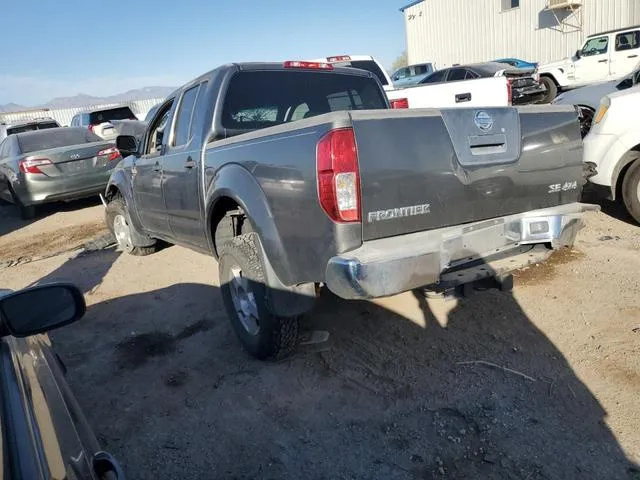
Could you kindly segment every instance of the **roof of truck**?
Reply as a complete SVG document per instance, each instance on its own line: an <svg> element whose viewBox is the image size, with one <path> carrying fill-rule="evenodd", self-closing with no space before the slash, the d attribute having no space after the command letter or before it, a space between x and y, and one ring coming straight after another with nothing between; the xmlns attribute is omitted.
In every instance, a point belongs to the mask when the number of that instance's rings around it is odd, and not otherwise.
<svg viewBox="0 0 640 480"><path fill-rule="evenodd" d="M608 31L598 32L587 36L586 38L590 38L611 33L622 31L637 29L640 29L640 25L634 25L636 26L631 26L609 30Z"/></svg>

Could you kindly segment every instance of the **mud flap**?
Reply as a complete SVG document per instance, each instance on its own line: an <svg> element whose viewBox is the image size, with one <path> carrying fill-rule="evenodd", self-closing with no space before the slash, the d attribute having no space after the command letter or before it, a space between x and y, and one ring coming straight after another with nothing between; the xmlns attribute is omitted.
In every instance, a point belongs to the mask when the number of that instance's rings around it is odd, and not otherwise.
<svg viewBox="0 0 640 480"><path fill-rule="evenodd" d="M263 264L267 287L266 291L267 299L267 307L273 315L284 317L289 317L298 316L306 313L314 307L317 296L315 283L307 283L291 286L286 286L280 281L262 247L261 240L258 243Z"/></svg>

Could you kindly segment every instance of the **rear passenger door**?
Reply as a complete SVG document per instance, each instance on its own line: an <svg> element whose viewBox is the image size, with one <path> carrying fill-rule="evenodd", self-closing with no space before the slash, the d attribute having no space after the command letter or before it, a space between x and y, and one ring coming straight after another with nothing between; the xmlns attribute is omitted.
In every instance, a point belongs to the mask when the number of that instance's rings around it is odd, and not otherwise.
<svg viewBox="0 0 640 480"><path fill-rule="evenodd" d="M201 158L201 151L203 143L203 118L207 106L206 97L207 82L203 82L186 89L178 100L171 137L167 147L163 165L163 192L166 211L172 236L178 242L206 248L206 239L201 221L202 195L200 182Z"/></svg>
<svg viewBox="0 0 640 480"><path fill-rule="evenodd" d="M638 56L640 49L640 30L638 29L615 34L614 43L614 48L611 54L611 60L610 67L612 76L617 78L627 74L633 70L640 60Z"/></svg>

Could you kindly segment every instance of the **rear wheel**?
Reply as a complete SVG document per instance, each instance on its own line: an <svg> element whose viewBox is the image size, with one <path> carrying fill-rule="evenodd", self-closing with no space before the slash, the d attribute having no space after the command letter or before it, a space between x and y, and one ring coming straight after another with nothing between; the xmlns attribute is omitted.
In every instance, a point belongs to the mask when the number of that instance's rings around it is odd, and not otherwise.
<svg viewBox="0 0 640 480"><path fill-rule="evenodd" d="M629 167L625 174L622 185L622 195L623 201L627 210L636 222L640 223L640 154L636 154L636 159Z"/></svg>
<svg viewBox="0 0 640 480"><path fill-rule="evenodd" d="M246 350L253 356L259 359L278 359L286 357L294 351L299 342L299 317L282 317L271 314L267 306L267 289L261 253L256 233L245 233L234 238L223 246L219 261L219 274L224 304L234 330Z"/></svg>
<svg viewBox="0 0 640 480"><path fill-rule="evenodd" d="M556 85L553 79L546 76L540 77L540 81L546 88L546 93L541 103L550 103L557 95L558 90Z"/></svg>
<svg viewBox="0 0 640 480"><path fill-rule="evenodd" d="M13 202L20 216L24 220L29 220L33 219L36 215L37 211L35 205L24 205L20 199L14 191L10 187L10 191L12 198Z"/></svg>
<svg viewBox="0 0 640 480"><path fill-rule="evenodd" d="M125 252L132 255L141 256L148 255L156 251L156 245L148 246L140 246L136 245L133 239L132 229L134 228L130 223L129 217L124 200L118 195L108 203L106 209L106 224L113 234L119 247Z"/></svg>

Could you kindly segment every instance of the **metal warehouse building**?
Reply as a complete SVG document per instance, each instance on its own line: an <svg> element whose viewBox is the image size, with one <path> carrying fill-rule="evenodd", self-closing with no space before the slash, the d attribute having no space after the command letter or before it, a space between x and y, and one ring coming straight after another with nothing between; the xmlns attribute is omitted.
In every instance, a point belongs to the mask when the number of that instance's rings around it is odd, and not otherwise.
<svg viewBox="0 0 640 480"><path fill-rule="evenodd" d="M640 0L420 0L412 3L401 9L405 20L408 60L410 64L430 61L435 62L436 68L508 57L513 57L543 63L568 57L578 49L586 36L603 31L640 24Z"/></svg>

